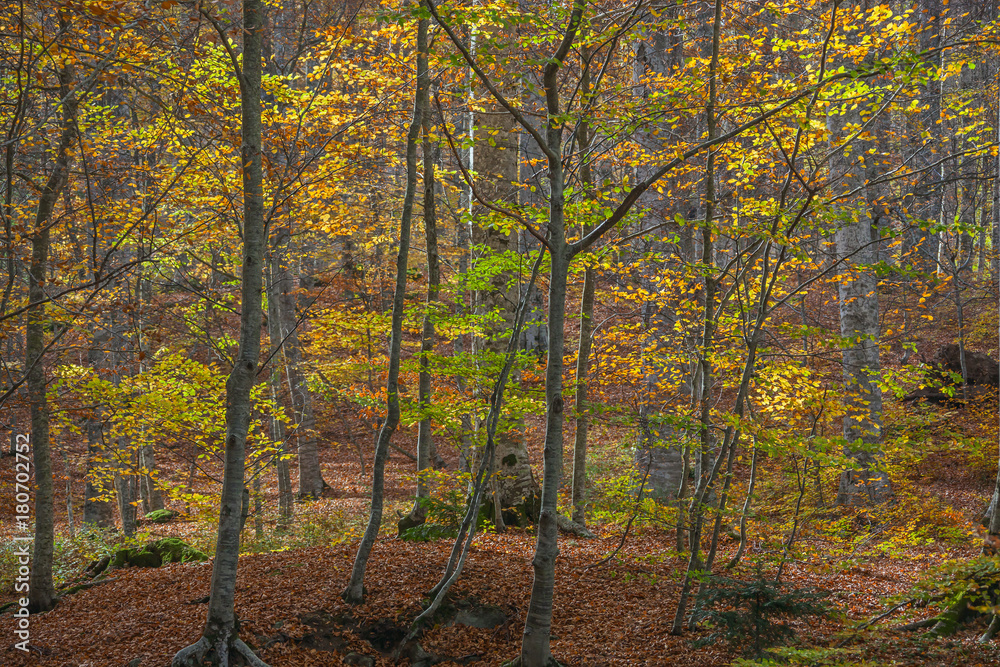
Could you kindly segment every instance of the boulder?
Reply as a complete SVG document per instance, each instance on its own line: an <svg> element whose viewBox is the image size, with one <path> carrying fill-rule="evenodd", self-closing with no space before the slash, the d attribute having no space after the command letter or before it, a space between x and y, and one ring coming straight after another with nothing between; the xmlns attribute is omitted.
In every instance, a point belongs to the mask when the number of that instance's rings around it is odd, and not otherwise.
<svg viewBox="0 0 1000 667"><path fill-rule="evenodd" d="M91 564L87 571L94 577L108 567L112 569L127 567L160 567L163 563L201 561L207 560L208 556L203 552L194 548L177 538L164 538L139 547L120 549L111 556Z"/></svg>
<svg viewBox="0 0 1000 667"><path fill-rule="evenodd" d="M146 514L144 518L149 521L155 523L166 523L175 518L178 514L172 510L164 509L159 509Z"/></svg>
<svg viewBox="0 0 1000 667"><path fill-rule="evenodd" d="M965 351L966 370L967 374L966 379L968 385L980 385L997 387L1000 382L1000 364L984 353L971 351L967 347ZM938 370L938 374L950 385L951 381L950 373L962 375L961 355L959 345L955 344L949 344L941 347L936 353L932 361L933 366Z"/></svg>
<svg viewBox="0 0 1000 667"><path fill-rule="evenodd" d="M947 344L938 349L929 365L930 369L927 374L929 386L913 391L901 400L906 401L926 400L933 403L950 405L961 407L969 400L978 400L987 395L1000 384L1000 364L984 353L965 349L965 360L967 385L963 395L960 381L955 383L955 377L962 377L961 353L958 344Z"/></svg>

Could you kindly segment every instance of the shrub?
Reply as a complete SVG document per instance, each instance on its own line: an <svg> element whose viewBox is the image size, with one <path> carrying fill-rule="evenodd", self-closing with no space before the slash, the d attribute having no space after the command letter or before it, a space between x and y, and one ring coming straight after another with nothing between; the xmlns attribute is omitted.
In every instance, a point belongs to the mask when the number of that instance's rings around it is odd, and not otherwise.
<svg viewBox="0 0 1000 667"><path fill-rule="evenodd" d="M746 655L761 656L765 649L791 639L794 635L793 628L780 620L810 617L829 617L833 609L822 600L828 593L812 589L787 589L767 578L758 570L754 579L750 582L722 577L709 577L699 596L695 614L697 618L707 619L716 630L710 635L698 641L696 645L707 645L720 640L726 641L734 652L738 650Z"/></svg>

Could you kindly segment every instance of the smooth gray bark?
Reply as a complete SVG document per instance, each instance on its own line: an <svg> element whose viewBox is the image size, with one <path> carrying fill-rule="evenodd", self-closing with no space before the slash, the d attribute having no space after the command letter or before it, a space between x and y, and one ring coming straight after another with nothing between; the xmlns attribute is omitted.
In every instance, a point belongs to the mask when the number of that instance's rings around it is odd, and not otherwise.
<svg viewBox="0 0 1000 667"><path fill-rule="evenodd" d="M138 492L137 475L133 472L135 468L127 442L122 439L116 439L119 452L118 464L119 470L115 478L116 499L121 523L122 532L127 536L133 535L136 528ZM129 456L127 460L122 460L121 456L122 452Z"/></svg>
<svg viewBox="0 0 1000 667"><path fill-rule="evenodd" d="M424 107L415 111L420 114L421 122L423 169L423 218L425 233L427 282L421 334L421 345L419 361L418 402L421 418L418 426L417 445L417 470L416 501L410 513L398 522L400 534L409 528L424 523L426 510L420 501L430 495L423 472L434 464L432 453L433 445L430 412L432 394L430 360L434 347L435 329L434 325L435 311L438 304L440 287L440 273L435 202L435 173L433 152L431 147L429 93L420 97ZM428 40L427 19L420 19L418 24L416 69L419 86L425 90L430 91L430 72L428 64Z"/></svg>
<svg viewBox="0 0 1000 667"><path fill-rule="evenodd" d="M841 334L847 341L843 351L843 371L848 411L843 420L843 434L848 443L861 442L863 447L846 446L845 453L855 461L854 468L843 471L837 497L837 504L854 504L860 502L881 502L891 494L888 478L880 471L876 449L881 440L882 396L878 383L879 367L879 330L877 280L870 267L875 261L876 244L872 244L872 220L866 194L865 170L857 167L858 155L866 155L869 142L853 136L863 124L860 104L854 99L832 106L826 118L833 155L830 160L831 175L840 180L833 190L840 196L841 224L836 233L837 258L844 262L838 287Z"/></svg>
<svg viewBox="0 0 1000 667"><path fill-rule="evenodd" d="M384 469L391 438L398 424L400 416L398 380L401 348L402 324L405 306L406 285L413 207L417 185L417 149L422 123L421 110L427 108L427 98L429 91L423 84L424 79L417 77L413 115L407 132L405 160L406 167L404 199L400 219L399 244L396 265L396 277L393 298L387 386L387 414L378 433L374 454L371 504L368 522L356 555L349 583L340 596L349 604L361 604L364 600L364 578L369 556L380 531L384 502ZM419 38L426 40L427 22L418 22L418 30L426 34Z"/></svg>
<svg viewBox="0 0 1000 667"><path fill-rule="evenodd" d="M549 333L545 388L546 412L546 425L543 455L543 480L535 552L532 562L534 574L531 596L523 633L520 660L521 667L548 667L554 663L550 646L556 559L558 552L558 489L562 479L564 407L562 378L567 275L573 252L566 239L565 220L565 179L562 161L562 127L558 78L561 67L573 44L583 16L585 5L581 0L576 0L560 45L544 69L543 80L546 102L546 123L543 149L546 153L550 188L547 233L551 263L549 289Z"/></svg>
<svg viewBox="0 0 1000 667"><path fill-rule="evenodd" d="M298 455L299 498L319 498L327 485L322 476L312 398L304 371L303 355L299 338L293 290L293 277L288 265L286 249L290 236L290 229L286 226L277 231L271 250L271 266L272 294L275 301L280 329L281 354L284 365L295 418L294 439L296 443Z"/></svg>
<svg viewBox="0 0 1000 667"><path fill-rule="evenodd" d="M88 446L86 465L85 495L82 521L86 525L102 528L114 528L114 506L107 496L111 491L112 481L108 472L110 465L109 454L106 450L101 413L95 407L95 412L88 418L84 428L87 436ZM107 367L108 354L106 348L110 341L111 334L106 330L94 331L88 353L88 362L91 368L96 369Z"/></svg>
<svg viewBox="0 0 1000 667"><path fill-rule="evenodd" d="M575 393L574 408L576 427L574 438L571 502L572 506L572 520L583 527L586 523L585 491L586 487L586 468L589 420L587 401L589 379L590 359L593 343L594 326L593 319L596 284L596 270L589 265L584 271L584 280L580 311L580 329L575 380ZM590 125L585 119L580 122L577 133L580 151L584 161L580 168L580 181L585 190L594 187L589 153L592 141ZM590 60L592 54L588 46L581 51L584 67L581 78L582 103L586 105L592 101L591 88Z"/></svg>
<svg viewBox="0 0 1000 667"><path fill-rule="evenodd" d="M500 427L496 436L496 466L494 510L498 530L502 530L505 522L524 526L534 521L537 509L538 486L532 475L526 440L523 435L523 422L509 419L506 425ZM500 206L516 203L518 195L518 142L517 123L511 115L494 105L489 113L480 114L476 130L489 135L489 142L476 146L476 169L477 195L487 202ZM490 365L502 363L507 335L514 325L517 296L517 283L513 270L501 270L491 276L489 286L477 294L477 312L487 318L485 340L474 341L489 354ZM489 249L488 259L510 254L518 249L517 235L487 220L473 227L473 242ZM491 213L484 205L474 205L473 210L480 220Z"/></svg>
<svg viewBox="0 0 1000 667"><path fill-rule="evenodd" d="M233 67L239 80L241 99L241 143L240 154L243 189L243 238L239 351L226 385L226 433L220 514L207 617L201 639L180 651L173 658L172 667L194 667L202 665L206 656L215 664L228 666L232 652L256 666L264 665L240 639L234 604L242 522L245 506L245 448L251 414L251 390L256 381L261 348L262 298L265 236L263 191L261 101L263 6L261 0L243 0L243 68L233 59Z"/></svg>
<svg viewBox="0 0 1000 667"><path fill-rule="evenodd" d="M904 234L903 253L915 267L930 274L936 270L940 246L940 238L938 233L930 231L925 227L939 223L944 199L943 184L944 166L937 164L941 159L941 84L934 66L925 85L920 86L919 101L922 109L910 130L910 134L917 143L912 159L913 168L917 173L909 210L914 226ZM919 34L921 50L934 49L940 46L943 7L942 0L919 0L920 22L922 28ZM928 132L927 138L923 137L923 132ZM936 60L941 56L933 56Z"/></svg>
<svg viewBox="0 0 1000 667"><path fill-rule="evenodd" d="M702 230L702 245L701 270L704 274L704 297L702 321L702 333L698 355L698 371L695 376L701 382L696 394L700 399L697 409L699 421L698 453L696 471L697 489L688 509L690 527L689 546L690 552L688 566L671 632L676 635L681 631L692 578L703 569L700 552L705 509L704 504L710 493L721 462L728 447L730 468L735 444L730 437L732 429L727 429L727 437L713 464L711 457L715 442L713 434L711 410L714 368L711 360L716 328L716 300L718 289L718 279L715 273L713 246L713 222L715 207L715 151L710 149L706 159L705 181L704 220ZM705 110L705 124L709 141L715 138L717 131L716 105L717 101L717 78L722 6L721 0L715 0L711 23L704 17L700 20L709 26L707 45L702 47L703 55L707 52L710 62L708 74L709 94Z"/></svg>
<svg viewBox="0 0 1000 667"><path fill-rule="evenodd" d="M39 197L31 242L32 251L28 279L29 308L26 320L26 380L31 418L31 445L37 490L35 497L35 529L29 586L29 611L42 612L51 609L56 601L52 572L54 548L54 485L49 436L49 409L46 393L46 368L44 359L46 318L43 303L46 298L45 285L47 276L53 209L68 179L72 143L76 137L77 100L70 92L72 73L70 64L59 69L59 92L63 102L61 132L55 155L55 163Z"/></svg>
<svg viewBox="0 0 1000 667"><path fill-rule="evenodd" d="M675 330L676 318L670 305L659 306L651 301L643 304L643 316L648 340L643 348L655 350L652 354L644 354L642 362L645 379L642 400L639 407L640 428L635 456L637 470L642 472L649 495L666 499L677 498L686 489L687 469L684 449L681 444L684 433L661 418L667 411L662 394L656 387L668 382L671 375L687 376L689 372L676 361L676 351L679 347ZM648 98L653 91L646 81L649 76L667 76L681 66L683 54L682 33L675 25L668 30L656 30L636 43L633 64L633 78L636 94ZM663 234L676 233L681 239L681 261L693 260L693 246L690 227L680 227L672 221L675 212L693 218L688 210L677 211L654 190L648 190L637 203L643 208L643 229L663 229ZM675 268L678 264L668 256L665 244L653 241L648 249L660 255L662 264L652 263L643 277L644 287L653 292L651 278L660 272L661 266ZM648 131L639 131L635 140L654 153L662 143L661 135ZM661 8L670 18L676 18L679 10L675 5ZM656 169L653 165L638 168L640 180ZM692 388L686 379L679 391L690 395ZM676 189L680 190L684 187L677 182Z"/></svg>
<svg viewBox="0 0 1000 667"><path fill-rule="evenodd" d="M282 394L281 367L278 362L281 356L281 329L273 277L274 265L271 257L265 270L266 287L268 295L267 308L268 317L267 324L268 333L271 344L269 386L271 400L276 410L284 412L285 408ZM285 456L286 448L286 435L284 422L273 414L270 420L271 440L278 444L276 467L279 495L279 505L278 528L285 528L292 522L294 514L294 506L289 463Z"/></svg>
<svg viewBox="0 0 1000 667"><path fill-rule="evenodd" d="M154 446L147 442L139 451L140 478L138 482L143 503L143 514L164 509L164 503L163 496L156 482L157 476L157 467ZM139 307L136 312L135 328L136 332L136 347L140 352L139 371L140 375L146 368L144 360L149 357L148 345L143 335L144 327L144 321L143 317L152 295L152 286L149 280L141 272L136 282L136 293L139 303Z"/></svg>

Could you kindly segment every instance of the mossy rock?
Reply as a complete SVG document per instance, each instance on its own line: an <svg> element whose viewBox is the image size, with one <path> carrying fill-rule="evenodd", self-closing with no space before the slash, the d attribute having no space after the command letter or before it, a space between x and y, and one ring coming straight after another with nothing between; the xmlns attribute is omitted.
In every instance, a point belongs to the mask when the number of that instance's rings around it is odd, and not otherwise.
<svg viewBox="0 0 1000 667"><path fill-rule="evenodd" d="M136 567L160 567L163 563L179 562L203 561L209 559L206 554L194 548L177 538L166 538L149 543L142 547L123 549L117 551L111 559L110 568Z"/></svg>
<svg viewBox="0 0 1000 667"><path fill-rule="evenodd" d="M162 563L162 559L154 552L147 551L145 547L131 548L118 550L111 559L110 568L115 569L127 567L159 567Z"/></svg>
<svg viewBox="0 0 1000 667"><path fill-rule="evenodd" d="M208 560L207 554L187 544L178 538L165 538L149 544L147 548L157 551L160 555L163 563L202 561Z"/></svg>
<svg viewBox="0 0 1000 667"><path fill-rule="evenodd" d="M151 512L145 515L145 519L154 523L167 523L177 516L177 512L166 509L160 509Z"/></svg>

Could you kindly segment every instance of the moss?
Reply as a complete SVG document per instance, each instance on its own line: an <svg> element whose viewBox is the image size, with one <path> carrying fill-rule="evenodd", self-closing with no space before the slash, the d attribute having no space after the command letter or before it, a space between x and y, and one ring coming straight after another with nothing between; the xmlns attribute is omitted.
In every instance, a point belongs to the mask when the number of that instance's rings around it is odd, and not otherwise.
<svg viewBox="0 0 1000 667"><path fill-rule="evenodd" d="M110 562L110 568L137 567L160 567L163 563L178 562L203 561L209 559L206 554L194 548L177 538L165 538L138 548L121 549L115 553Z"/></svg>
<svg viewBox="0 0 1000 667"><path fill-rule="evenodd" d="M156 510L145 515L145 519L155 523L166 523L176 517L177 513L173 511L165 509L159 509L161 510Z"/></svg>
<svg viewBox="0 0 1000 667"><path fill-rule="evenodd" d="M189 545L177 538L166 538L151 543L146 547L160 554L163 563L178 562L205 561L209 558L205 553Z"/></svg>
<svg viewBox="0 0 1000 667"><path fill-rule="evenodd" d="M128 561L131 566L155 568L161 566L163 561L159 553L155 551L149 551L144 548L130 550Z"/></svg>

